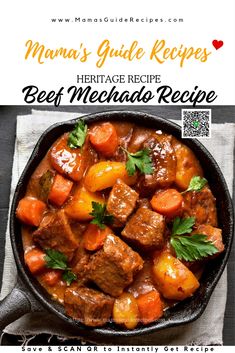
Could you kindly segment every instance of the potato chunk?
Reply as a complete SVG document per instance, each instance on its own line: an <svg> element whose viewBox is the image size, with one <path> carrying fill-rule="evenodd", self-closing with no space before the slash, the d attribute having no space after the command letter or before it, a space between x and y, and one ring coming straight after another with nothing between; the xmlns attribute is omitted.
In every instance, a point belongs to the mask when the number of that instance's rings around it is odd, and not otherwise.
<svg viewBox="0 0 235 353"><path fill-rule="evenodd" d="M89 169L87 174L85 178L85 186L89 191L93 192L102 190L111 187L113 187L119 177L123 181L128 185L133 185L136 181L136 175L130 177L127 173L125 163L120 162L108 161L102 161L95 164Z"/></svg>
<svg viewBox="0 0 235 353"><path fill-rule="evenodd" d="M133 329L137 326L139 319L138 320L139 312L137 302L133 295L129 293L123 293L120 297L115 300L113 308L113 317L114 321L118 324L124 325L127 329Z"/></svg>
<svg viewBox="0 0 235 353"><path fill-rule="evenodd" d="M182 144L177 140L173 138L173 145L176 155L177 160L176 175L175 183L180 189L185 190L189 185L191 178L195 176L203 176L203 172L199 162L193 152L186 146Z"/></svg>
<svg viewBox="0 0 235 353"><path fill-rule="evenodd" d="M154 279L159 290L164 297L168 299L177 300L183 300L188 297L192 296L192 295L196 290L199 286L199 282L191 271L179 260L167 252L162 252L159 256L154 259L153 272Z"/></svg>
<svg viewBox="0 0 235 353"><path fill-rule="evenodd" d="M93 208L92 206L92 202L97 202L103 204L104 204L105 200L104 199L101 195L96 194L89 191L84 187L79 187L81 188L78 188L71 202L65 207L65 211L68 216L73 219L81 221L87 221L92 219L91 213Z"/></svg>

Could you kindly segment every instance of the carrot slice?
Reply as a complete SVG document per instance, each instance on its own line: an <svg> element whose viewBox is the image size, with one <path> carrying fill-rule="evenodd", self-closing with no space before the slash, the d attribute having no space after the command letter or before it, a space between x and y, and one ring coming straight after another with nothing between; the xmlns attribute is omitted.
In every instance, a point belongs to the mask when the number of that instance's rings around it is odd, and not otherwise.
<svg viewBox="0 0 235 353"><path fill-rule="evenodd" d="M25 262L29 269L31 273L35 274L45 269L46 267L45 253L41 250L37 248L34 248L29 251L26 252L24 256Z"/></svg>
<svg viewBox="0 0 235 353"><path fill-rule="evenodd" d="M83 245L86 250L93 251L100 249L103 245L106 238L108 234L112 233L112 232L109 227L105 227L105 229L100 229L97 225L93 224L89 224L84 234L83 241Z"/></svg>
<svg viewBox="0 0 235 353"><path fill-rule="evenodd" d="M162 191L154 195L150 202L153 209L157 212L168 217L174 217L178 215L182 209L183 198L181 194L175 189L168 189L163 191Z"/></svg>
<svg viewBox="0 0 235 353"><path fill-rule="evenodd" d="M18 206L16 210L16 215L19 220L24 223L30 225L35 226L39 226L43 216L43 214L46 208L46 204L43 202L35 198L31 197L24 197L24 198L20 200Z"/></svg>
<svg viewBox="0 0 235 353"><path fill-rule="evenodd" d="M64 175L68 176L75 181L79 181L82 178L85 166L84 158L82 156L80 148L72 149L67 145L68 139L68 134L64 134L60 139L55 142L50 151L50 161L53 168L58 172Z"/></svg>
<svg viewBox="0 0 235 353"><path fill-rule="evenodd" d="M112 156L116 150L118 146L118 138L116 130L113 124L107 122L95 126L91 129L90 134L90 140L95 149L99 152L108 157Z"/></svg>
<svg viewBox="0 0 235 353"><path fill-rule="evenodd" d="M57 174L54 179L48 198L49 200L50 201L57 206L61 206L68 198L72 188L73 184L73 182L65 178L59 174Z"/></svg>
<svg viewBox="0 0 235 353"><path fill-rule="evenodd" d="M61 278L62 272L58 270L50 270L41 275L41 279L45 284L49 286L53 286L57 284L60 280Z"/></svg>
<svg viewBox="0 0 235 353"><path fill-rule="evenodd" d="M137 298L137 303L139 311L140 319L143 324L147 324L152 322L160 318L163 314L163 306L160 297L159 293L155 290L152 291L141 295Z"/></svg>

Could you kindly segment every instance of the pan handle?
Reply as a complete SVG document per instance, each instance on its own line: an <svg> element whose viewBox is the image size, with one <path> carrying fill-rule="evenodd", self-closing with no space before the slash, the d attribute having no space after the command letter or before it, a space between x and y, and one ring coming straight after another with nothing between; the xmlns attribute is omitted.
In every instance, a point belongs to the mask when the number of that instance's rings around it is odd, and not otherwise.
<svg viewBox="0 0 235 353"><path fill-rule="evenodd" d="M22 290L16 287L0 302L0 330L2 331L9 324L16 320L20 317L27 313L31 311L31 306L29 301L27 297L22 291Z"/></svg>
<svg viewBox="0 0 235 353"><path fill-rule="evenodd" d="M7 326L25 314L31 311L41 311L42 309L39 303L33 298L31 296L27 291L27 295L25 292L26 290L19 278L16 285L13 289L0 303L0 332ZM36 310L34 309L36 305Z"/></svg>

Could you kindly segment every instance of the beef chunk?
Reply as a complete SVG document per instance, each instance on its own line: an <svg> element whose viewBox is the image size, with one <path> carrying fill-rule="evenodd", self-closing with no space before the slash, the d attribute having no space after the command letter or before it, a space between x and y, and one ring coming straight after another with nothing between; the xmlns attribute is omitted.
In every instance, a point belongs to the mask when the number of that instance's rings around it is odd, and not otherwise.
<svg viewBox="0 0 235 353"><path fill-rule="evenodd" d="M217 249L218 249L219 253L223 251L224 251L224 246L222 238L222 230L218 228L212 227L211 225L207 224L203 224L198 226L194 233L199 234L204 234L206 235L208 240L212 242Z"/></svg>
<svg viewBox="0 0 235 353"><path fill-rule="evenodd" d="M132 216L126 225L122 232L123 237L131 241L137 245L141 248L145 249L152 248L160 249L164 246L164 241L165 221L163 216L151 210L142 207L138 209L136 213Z"/></svg>
<svg viewBox="0 0 235 353"><path fill-rule="evenodd" d="M118 142L119 146L115 152L114 157L113 155L112 160L118 161L121 162L126 162L127 158L127 156L125 152L120 147L127 149L132 136L134 124L125 122L126 123L118 122L119 123L112 122L116 130L118 136L119 144Z"/></svg>
<svg viewBox="0 0 235 353"><path fill-rule="evenodd" d="M135 126L134 129L131 139L129 144L128 149L131 153L135 153L143 148L143 145L145 141L151 137L153 133L152 129L147 128L145 127Z"/></svg>
<svg viewBox="0 0 235 353"><path fill-rule="evenodd" d="M209 188L210 187L204 187L200 192L192 191L183 194L184 201L183 204L183 217L195 217L195 225L197 226L201 224L208 224L215 227L217 226L217 218L216 205L216 201Z"/></svg>
<svg viewBox="0 0 235 353"><path fill-rule="evenodd" d="M141 207L146 208L147 208L151 210L152 209L151 206L150 202L148 198L140 198L142 199L138 199L137 202L137 207L139 208L143 208Z"/></svg>
<svg viewBox="0 0 235 353"><path fill-rule="evenodd" d="M75 236L78 241L81 242L83 234L85 231L88 225L89 224L85 222L81 222L71 219L69 219L71 229Z"/></svg>
<svg viewBox="0 0 235 353"><path fill-rule="evenodd" d="M65 308L67 315L75 319L80 321L87 326L91 326L95 327L104 325L110 319L114 302L114 299L107 295L96 290L83 287L78 287L75 285L66 289L65 294L64 300Z"/></svg>
<svg viewBox="0 0 235 353"><path fill-rule="evenodd" d="M119 221L123 223L126 222L127 219L134 209L138 198L138 193L136 192L122 181L123 180L118 179L116 183L113 187L110 193L107 204L107 211L111 214Z"/></svg>
<svg viewBox="0 0 235 353"><path fill-rule="evenodd" d="M121 295L125 287L132 283L134 274L141 269L143 265L143 261L138 253L134 252L128 245L124 243L121 239L114 235L108 235L104 243L103 249L100 250L91 256L89 267L89 278L99 287L105 292L115 297Z"/></svg>
<svg viewBox="0 0 235 353"><path fill-rule="evenodd" d="M69 260L73 257L74 252L78 246L78 241L73 233L69 224L68 219L63 209L53 213L51 213L45 216L41 223L39 227L33 234L33 240L40 245L43 249L54 249L61 252L67 256Z"/></svg>
<svg viewBox="0 0 235 353"><path fill-rule="evenodd" d="M76 250L73 258L70 264L70 268L71 267L73 272L77 275L77 278L80 284L82 283L86 283L88 280L88 276L87 278L88 272L88 265L90 256L89 252L84 249L82 245L80 245L77 250Z"/></svg>
<svg viewBox="0 0 235 353"><path fill-rule="evenodd" d="M145 175L141 176L140 181L138 187L141 196L148 196L152 193L158 188L163 188L168 187L175 181L177 161L174 149L171 143L171 136L159 135L154 135L146 140L143 145L143 148L147 148L150 150L150 154L153 164L154 172L150 175Z"/></svg>
<svg viewBox="0 0 235 353"><path fill-rule="evenodd" d="M142 269L138 273L135 277L133 283L129 286L127 291L133 294L133 295L136 299L140 295L148 293L154 290L156 290L152 276L152 263L150 260L146 260Z"/></svg>

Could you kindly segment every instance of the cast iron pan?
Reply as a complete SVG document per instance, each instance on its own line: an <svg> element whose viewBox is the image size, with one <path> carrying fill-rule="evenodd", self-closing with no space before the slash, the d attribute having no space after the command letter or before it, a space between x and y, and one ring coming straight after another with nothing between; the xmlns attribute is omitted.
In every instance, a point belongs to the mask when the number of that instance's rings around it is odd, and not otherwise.
<svg viewBox="0 0 235 353"><path fill-rule="evenodd" d="M20 178L16 188L12 204L10 218L10 234L13 251L20 279L13 291L0 303L0 329L2 329L25 313L32 311L45 310L45 318L48 311L54 313L61 324L68 328L69 332L75 332L77 336L81 336L85 339L93 341L101 339L104 341L126 336L135 336L155 332L159 330L191 322L197 319L204 311L215 286L221 276L229 256L233 235L233 210L232 203L225 180L216 162L207 150L196 139L184 139L184 143L192 149L200 161L213 193L217 199L218 217L219 227L222 228L225 251L207 265L201 281L201 285L193 297L187 299L166 311L164 317L157 321L146 326L141 326L129 331L110 323L101 328L88 328L66 316L63 307L55 302L50 297L29 272L24 263L20 224L15 215L15 210L20 199L24 196L27 184L31 175L54 141L63 133L72 130L75 120L56 124L50 127L40 138ZM161 129L179 139L181 138L181 130L179 126L165 119L144 113L113 111L88 115L83 118L88 123L97 121L110 120L129 121L156 129Z"/></svg>

